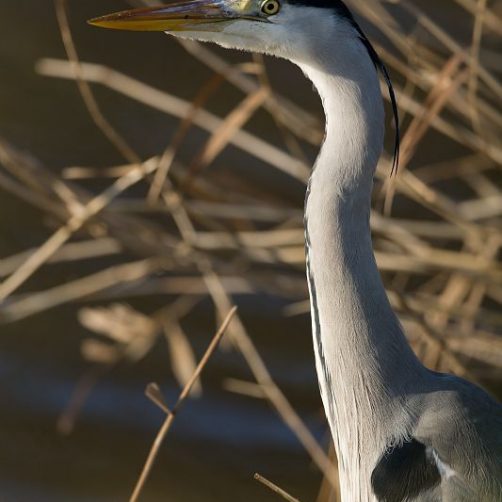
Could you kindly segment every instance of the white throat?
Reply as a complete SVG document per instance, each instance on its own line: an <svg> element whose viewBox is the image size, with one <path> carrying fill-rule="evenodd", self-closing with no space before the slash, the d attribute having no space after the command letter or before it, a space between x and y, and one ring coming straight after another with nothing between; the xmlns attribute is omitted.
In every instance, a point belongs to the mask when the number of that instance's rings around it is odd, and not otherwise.
<svg viewBox="0 0 502 502"><path fill-rule="evenodd" d="M406 435L407 418L402 399L408 381L421 377L422 367L407 344L398 321L390 306L374 259L369 225L370 203L374 171L382 149L384 130L384 111L377 73L364 45L353 35L335 44L328 57L299 65L313 82L321 97L326 115L326 137L312 174L306 198L305 216L307 259L316 363L322 398L337 450L343 499L358 502L374 500L370 484L371 469L375 464L374 452L382 451L393 441ZM405 424L400 431L398 424Z"/></svg>

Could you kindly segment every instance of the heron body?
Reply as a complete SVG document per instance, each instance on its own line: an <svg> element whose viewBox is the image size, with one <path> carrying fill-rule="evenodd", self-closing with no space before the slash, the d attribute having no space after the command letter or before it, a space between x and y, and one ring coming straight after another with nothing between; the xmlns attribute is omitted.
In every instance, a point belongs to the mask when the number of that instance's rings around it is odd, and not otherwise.
<svg viewBox="0 0 502 502"><path fill-rule="evenodd" d="M288 59L300 67L319 92L326 115L326 136L307 187L305 210L307 275L310 292L315 359L322 399L338 456L342 502L400 502L415 501L446 502L502 502L502 406L475 385L454 376L430 371L419 362L407 342L401 326L388 301L374 258L369 222L373 176L382 149L384 134L384 112L377 71L380 61L343 3L335 0L210 0L196 0L164 7L129 11L94 20L94 24L112 28L162 30L186 38L217 43L223 46L273 55Z"/></svg>

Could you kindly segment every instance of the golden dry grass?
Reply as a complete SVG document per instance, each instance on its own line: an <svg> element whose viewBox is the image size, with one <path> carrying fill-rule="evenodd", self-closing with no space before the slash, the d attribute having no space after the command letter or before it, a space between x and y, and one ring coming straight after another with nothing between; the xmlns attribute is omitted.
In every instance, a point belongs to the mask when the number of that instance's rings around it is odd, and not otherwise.
<svg viewBox="0 0 502 502"><path fill-rule="evenodd" d="M81 62L72 38L64 0L55 3L68 60L43 59L36 66L42 76L74 80L96 125L123 156L123 164L105 168L69 166L58 175L0 137L0 188L50 216L52 236L40 246L0 260L0 322L13 323L46 310L99 295L103 307L81 309L79 321L104 339L89 338L82 346L83 357L99 366L82 379L60 424L61 430L70 431L83 401L101 375L122 360L138 361L150 350L157 336L165 336L169 343L174 373L186 390L199 393L197 363L180 323L203 296L210 296L221 321L233 307L233 295L266 291L292 302L284 315L301 315L308 311L304 266L302 209L284 201L279 186L273 199L251 184L222 187L214 177L206 175L208 167L229 144L241 151L243 164L252 156L295 181L307 182L311 163L304 152L322 141L323 120L281 95L281 90L270 84L263 58L253 56L248 64L233 65L207 47L193 42L180 42L187 54L215 73L191 103L96 62ZM429 368L452 372L478 382L500 382L502 363L502 230L502 112L502 66L492 49L502 33L502 3L479 0L455 0L455 9L473 19L468 45L457 42L449 29L409 0L395 2L351 0L349 4L373 29L375 45L392 74L403 121L402 156L398 176L390 177L391 156L384 154L377 172L372 221L376 257L392 303L400 316L412 346ZM238 314L228 326L228 343L243 354L256 382L228 382L232 390L266 398L298 437L328 481L322 487L318 500L336 500L336 469L271 378ZM179 127L171 133L172 140L158 156L142 160L104 115L92 91L96 84L179 119ZM49 263L101 258L115 256L115 264L62 284L21 294L23 284ZM222 118L205 109L206 102L224 80L242 92L242 102ZM149 316L120 301L140 292L177 295L179 299ZM247 121L262 108L272 117L284 141L278 145L246 130ZM433 132L437 151L455 146L458 155L436 163L413 163L414 156ZM208 133L204 147L186 164L177 159L177 150L194 127ZM109 186L99 193L89 193L82 181L97 178L110 178ZM398 9L412 20L412 28L405 34L393 15ZM156 387L149 387L148 395L173 418ZM137 198L126 191L136 184L147 188L145 198ZM169 224L159 225L157 215L164 215Z"/></svg>

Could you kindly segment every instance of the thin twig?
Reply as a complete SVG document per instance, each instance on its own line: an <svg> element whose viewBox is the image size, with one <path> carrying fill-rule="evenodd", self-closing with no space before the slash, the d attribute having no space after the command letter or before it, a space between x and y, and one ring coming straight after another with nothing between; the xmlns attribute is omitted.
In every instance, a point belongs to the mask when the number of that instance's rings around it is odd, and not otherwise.
<svg viewBox="0 0 502 502"><path fill-rule="evenodd" d="M67 6L67 0L55 0L56 13L66 53L75 73L77 85L85 105L95 124L123 156L128 161L135 165L141 162L140 158L111 124L101 111L99 106L89 85L82 77L82 70L69 25Z"/></svg>
<svg viewBox="0 0 502 502"><path fill-rule="evenodd" d="M287 492L272 482L258 473L254 473L254 479L258 481L271 490L279 495L284 499L289 502L301 502L296 498L287 493Z"/></svg>
<svg viewBox="0 0 502 502"><path fill-rule="evenodd" d="M228 313L204 354L192 376L181 392L175 405L168 414L156 437L130 499L131 502L137 501L144 487L165 437L169 431L176 416L190 393L192 387L198 379L204 368L217 347L226 330L238 308L234 306Z"/></svg>

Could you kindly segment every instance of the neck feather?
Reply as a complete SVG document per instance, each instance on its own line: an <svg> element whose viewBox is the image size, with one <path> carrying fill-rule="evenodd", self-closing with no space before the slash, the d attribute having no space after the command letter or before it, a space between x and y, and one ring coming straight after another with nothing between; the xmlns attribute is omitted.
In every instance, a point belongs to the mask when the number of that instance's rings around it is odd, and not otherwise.
<svg viewBox="0 0 502 502"><path fill-rule="evenodd" d="M299 65L313 82L321 97L326 115L326 137L310 180L306 198L305 219L307 247L307 265L311 298L316 363L323 401L340 462L342 487L351 501L371 500L369 478L371 471L365 473L361 462L372 461L370 453L362 451L369 437L387 446L393 435L404 435L408 432L396 430L396 413L401 413L400 396L404 395L405 382L418 377L422 370L405 339L398 321L390 306L374 259L369 223L371 193L375 168L382 149L384 130L384 113L377 73L364 47L355 36L342 47L335 47L329 60ZM385 424L392 424L392 429L387 430Z"/></svg>

